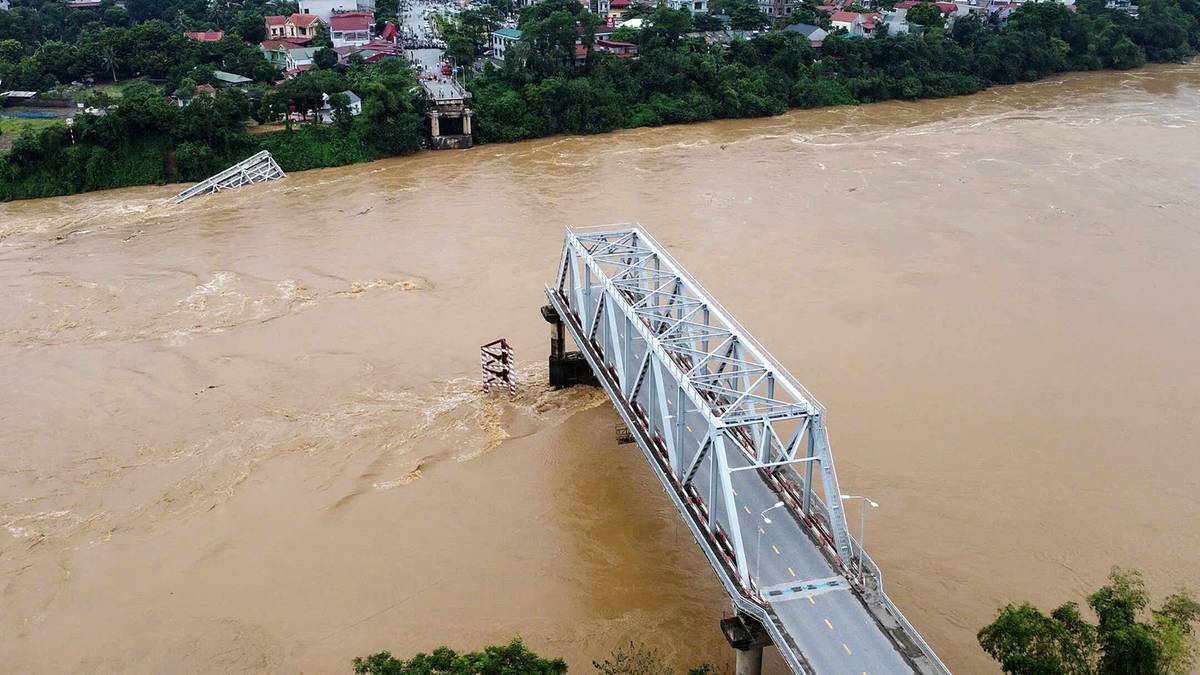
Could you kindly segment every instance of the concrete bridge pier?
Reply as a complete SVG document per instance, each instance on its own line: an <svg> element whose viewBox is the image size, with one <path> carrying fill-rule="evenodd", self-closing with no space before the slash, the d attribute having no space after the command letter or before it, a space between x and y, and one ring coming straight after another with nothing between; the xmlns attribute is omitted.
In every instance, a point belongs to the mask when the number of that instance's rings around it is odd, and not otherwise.
<svg viewBox="0 0 1200 675"><path fill-rule="evenodd" d="M736 654L736 662L735 671L736 675L761 675L764 647L772 643L770 637L758 619L739 613L734 616L721 620L721 629Z"/></svg>
<svg viewBox="0 0 1200 675"><path fill-rule="evenodd" d="M566 339L563 322L555 308L550 305L546 305L541 308L542 317L551 325L550 335L549 376L549 383L556 388L565 388L580 384L599 385L590 367L580 351L566 351Z"/></svg>

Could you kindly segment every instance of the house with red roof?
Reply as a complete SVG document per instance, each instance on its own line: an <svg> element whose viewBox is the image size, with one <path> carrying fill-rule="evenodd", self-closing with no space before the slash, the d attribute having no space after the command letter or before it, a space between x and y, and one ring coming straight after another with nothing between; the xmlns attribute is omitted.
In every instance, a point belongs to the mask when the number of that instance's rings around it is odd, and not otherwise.
<svg viewBox="0 0 1200 675"><path fill-rule="evenodd" d="M611 23L620 20L628 12L631 5L630 0L597 0L597 13Z"/></svg>
<svg viewBox="0 0 1200 675"><path fill-rule="evenodd" d="M865 13L840 11L832 14L830 18L832 29L843 28L851 35L862 37L873 37L876 26L883 20L880 13Z"/></svg>
<svg viewBox="0 0 1200 675"><path fill-rule="evenodd" d="M267 39L272 40L286 40L298 41L306 44L315 37L322 20L316 15L296 13L288 16L276 15L270 15L263 17L267 30Z"/></svg>
<svg viewBox="0 0 1200 675"><path fill-rule="evenodd" d="M628 58L638 56L638 44L611 40L596 40L593 51L613 54L620 58Z"/></svg>
<svg viewBox="0 0 1200 675"><path fill-rule="evenodd" d="M350 46L359 46L368 43L371 39L371 29L375 21L374 14L369 12L346 12L330 16L330 35L334 48Z"/></svg>
<svg viewBox="0 0 1200 675"><path fill-rule="evenodd" d="M301 42L294 39L277 39L275 40L266 40L260 43L260 49L267 61L277 68L282 69L290 68L291 52L306 49L308 39Z"/></svg>
<svg viewBox="0 0 1200 675"><path fill-rule="evenodd" d="M201 42L219 42L225 35L223 31L190 31L183 34L190 39Z"/></svg>

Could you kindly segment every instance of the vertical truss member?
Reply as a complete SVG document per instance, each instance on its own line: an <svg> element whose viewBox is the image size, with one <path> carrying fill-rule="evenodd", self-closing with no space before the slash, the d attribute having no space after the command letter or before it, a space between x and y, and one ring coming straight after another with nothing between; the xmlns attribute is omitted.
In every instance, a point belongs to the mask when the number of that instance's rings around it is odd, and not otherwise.
<svg viewBox="0 0 1200 675"><path fill-rule="evenodd" d="M513 351L506 339L502 338L481 346L481 364L483 383L484 387L489 390L499 387L507 388L512 395L516 395L515 361Z"/></svg>

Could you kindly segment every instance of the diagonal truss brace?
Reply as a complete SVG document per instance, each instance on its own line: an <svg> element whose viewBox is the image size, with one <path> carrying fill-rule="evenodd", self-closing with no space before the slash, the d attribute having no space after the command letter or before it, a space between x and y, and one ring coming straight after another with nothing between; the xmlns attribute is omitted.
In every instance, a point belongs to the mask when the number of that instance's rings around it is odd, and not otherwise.
<svg viewBox="0 0 1200 675"><path fill-rule="evenodd" d="M568 306L615 376L622 396L639 411L660 445L672 478L703 503L711 534L723 535L739 579L748 587L747 560L731 473L751 469L771 475L794 471L796 462L805 463L801 509L804 515L823 517L839 558L849 566L853 551L840 499L835 497L814 509L814 464L825 496L841 494L823 421L824 410L806 390L785 370L639 226L599 231L568 230L556 286L550 290ZM702 473L708 479L704 489L694 483Z"/></svg>

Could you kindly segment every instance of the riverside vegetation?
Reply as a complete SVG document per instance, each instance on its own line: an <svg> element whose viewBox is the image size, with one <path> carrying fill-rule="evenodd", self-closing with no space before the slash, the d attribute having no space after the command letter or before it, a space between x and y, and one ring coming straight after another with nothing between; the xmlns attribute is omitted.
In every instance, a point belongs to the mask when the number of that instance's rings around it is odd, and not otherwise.
<svg viewBox="0 0 1200 675"><path fill-rule="evenodd" d="M1149 598L1141 572L1113 567L1107 584L1088 597L1087 604L1098 619L1098 625L1088 622L1075 602L1065 603L1047 614L1028 603L1008 605L1001 609L995 621L979 631L978 640L983 649L999 663L1005 673L1016 675L1186 675L1194 670L1197 646L1193 624L1200 620L1200 605L1187 590L1181 590L1166 597L1158 608L1151 611L1149 621L1139 620L1149 605Z"/></svg>
<svg viewBox="0 0 1200 675"><path fill-rule="evenodd" d="M263 38L262 15L293 11L293 5L252 0L130 0L124 8L106 3L99 13L74 10L52 0L14 0L13 10L0 12L0 78L7 88L29 88L70 96L67 83L89 76L116 81L144 78L113 92L73 92L101 114L77 114L72 128L59 124L21 130L0 160L0 200L40 197L133 185L199 180L261 149L271 150L286 171L347 164L413 152L424 145L425 105L412 73L398 60L337 65L327 52L317 56L318 68L276 87L277 73L254 44ZM1137 18L1104 7L1103 0L1080 0L1074 12L1054 2L1020 6L1004 26L963 16L947 32L938 20L911 35L860 40L833 33L818 54L799 34L774 32L714 45L687 33L712 26L714 18L661 8L646 10L647 28L619 36L639 43L640 58L626 59L591 51L599 19L574 0L548 0L524 9L518 17L523 35L500 66L489 64L469 82L476 114L476 140L483 143L717 119L775 115L790 109L960 95L1068 71L1135 68L1146 62L1170 62L1190 59L1200 47L1200 0L1145 0ZM511 7L498 0L480 10L468 10L443 28L451 56L482 54L489 30ZM335 124L301 123L266 133L249 133L245 120L277 121L288 111L313 111L328 93ZM197 85L212 82L214 69L238 72L256 81L250 91L224 89L179 108L165 93L191 99ZM747 0L717 0L737 28L761 28L766 21ZM185 38L182 30L219 29L228 31L219 43L199 43ZM363 98L363 114L352 117L340 92L351 89ZM828 21L811 0L793 15L794 20ZM581 30L588 53L585 63L575 64L574 45Z"/></svg>

